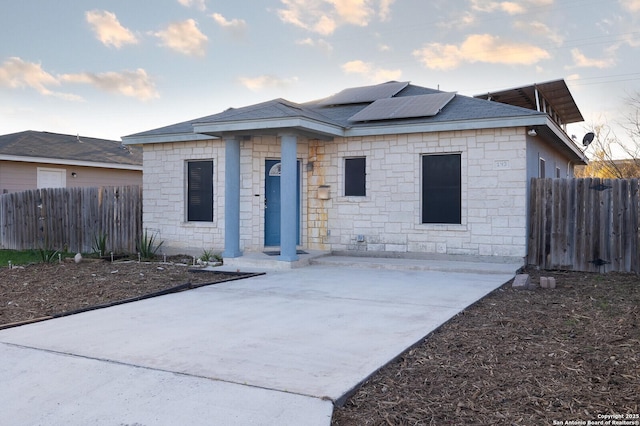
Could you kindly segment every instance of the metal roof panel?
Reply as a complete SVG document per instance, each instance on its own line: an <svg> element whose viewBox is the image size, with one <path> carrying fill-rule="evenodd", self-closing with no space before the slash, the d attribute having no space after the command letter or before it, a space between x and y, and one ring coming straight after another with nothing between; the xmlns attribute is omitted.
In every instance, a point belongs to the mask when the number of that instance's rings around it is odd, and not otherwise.
<svg viewBox="0 0 640 426"><path fill-rule="evenodd" d="M558 114L563 122L567 124L584 121L584 119L573 98L564 80L555 80L516 88L503 90L474 96L477 98L492 100L498 102L534 110L538 110L538 100L536 100L536 90L547 101Z"/></svg>

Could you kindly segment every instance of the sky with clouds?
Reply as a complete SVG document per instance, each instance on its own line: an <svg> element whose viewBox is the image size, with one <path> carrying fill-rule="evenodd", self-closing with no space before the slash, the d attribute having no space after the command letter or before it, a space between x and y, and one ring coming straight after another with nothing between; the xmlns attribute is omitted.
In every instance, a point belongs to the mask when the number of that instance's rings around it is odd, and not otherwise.
<svg viewBox="0 0 640 426"><path fill-rule="evenodd" d="M625 99L640 91L640 0L529 0L507 1L479 0L159 0L152 2L123 0L26 0L5 2L0 19L0 135L31 129L119 140L122 136L275 98L301 102L325 97L346 88L396 80L471 96L493 91L564 78L587 122L569 129L581 134L593 123L615 123L624 112Z"/></svg>

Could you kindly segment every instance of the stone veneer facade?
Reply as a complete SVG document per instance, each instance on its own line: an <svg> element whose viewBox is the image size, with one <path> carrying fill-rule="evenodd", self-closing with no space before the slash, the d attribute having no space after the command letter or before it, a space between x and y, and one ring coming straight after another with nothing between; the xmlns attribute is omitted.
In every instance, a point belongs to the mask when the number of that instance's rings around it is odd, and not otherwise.
<svg viewBox="0 0 640 426"><path fill-rule="evenodd" d="M297 151L301 164L301 247L312 250L402 253L429 253L521 257L526 254L527 140L525 128L494 129L344 138L327 141L298 139ZM184 252L195 254L211 249L222 252L224 240L224 142L220 140L200 141L144 145L144 227L157 234L166 252ZM264 190L265 160L280 158L280 145L276 137L255 137L241 143L241 195L240 244L243 251L262 251L264 238ZM421 224L421 158L423 154L460 153L462 165L462 223L454 225ZM212 159L214 164L214 219L213 223L187 222L185 218L186 161ZM344 158L366 157L366 197L344 197ZM331 196L327 201L317 197L319 185L329 185Z"/></svg>

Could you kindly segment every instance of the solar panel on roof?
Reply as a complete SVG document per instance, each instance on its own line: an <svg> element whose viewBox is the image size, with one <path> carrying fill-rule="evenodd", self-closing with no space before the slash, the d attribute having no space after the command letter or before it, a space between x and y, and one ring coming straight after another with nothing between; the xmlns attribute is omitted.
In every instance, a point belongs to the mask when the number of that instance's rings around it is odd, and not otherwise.
<svg viewBox="0 0 640 426"><path fill-rule="evenodd" d="M455 97L455 93L450 92L383 99L376 100L376 101L351 117L348 121L368 121L404 118L427 117L435 115Z"/></svg>
<svg viewBox="0 0 640 426"><path fill-rule="evenodd" d="M391 82L370 86L359 87L346 89L332 96L321 101L319 105L341 105L361 103L372 102L380 99L389 98L395 95L408 86L409 82Z"/></svg>

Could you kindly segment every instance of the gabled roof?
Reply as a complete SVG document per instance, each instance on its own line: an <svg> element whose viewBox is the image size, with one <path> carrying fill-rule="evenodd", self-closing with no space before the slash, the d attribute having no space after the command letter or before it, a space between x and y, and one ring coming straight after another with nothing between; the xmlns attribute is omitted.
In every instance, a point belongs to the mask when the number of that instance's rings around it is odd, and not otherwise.
<svg viewBox="0 0 640 426"><path fill-rule="evenodd" d="M69 135L45 132L31 131L24 131L0 136L0 160L39 162L46 162L56 164L72 164L99 167L108 167L124 169L142 170L142 150L137 147L125 146L118 141L94 138L76 135Z"/></svg>

